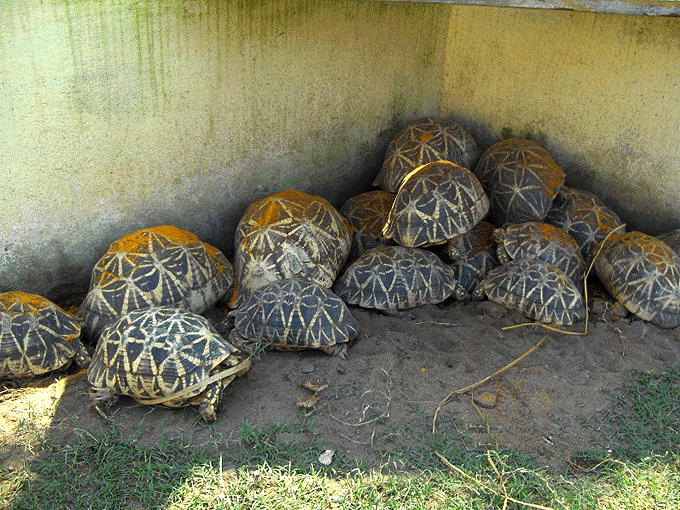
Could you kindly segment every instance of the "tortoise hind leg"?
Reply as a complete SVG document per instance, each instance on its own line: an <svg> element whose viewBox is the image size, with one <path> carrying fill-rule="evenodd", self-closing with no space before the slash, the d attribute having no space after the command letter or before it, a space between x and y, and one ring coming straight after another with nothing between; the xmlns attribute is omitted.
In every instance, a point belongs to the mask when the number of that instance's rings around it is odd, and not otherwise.
<svg viewBox="0 0 680 510"><path fill-rule="evenodd" d="M328 346L324 346L319 348L321 351L325 352L330 355L338 357L342 359L348 359L348 347L347 343L339 343L341 344L336 344Z"/></svg>
<svg viewBox="0 0 680 510"><path fill-rule="evenodd" d="M204 418L206 422L211 423L215 422L217 418L217 407L218 409L222 396L223 390L236 376L232 375L216 381L207 386L200 404L199 407L199 415Z"/></svg>

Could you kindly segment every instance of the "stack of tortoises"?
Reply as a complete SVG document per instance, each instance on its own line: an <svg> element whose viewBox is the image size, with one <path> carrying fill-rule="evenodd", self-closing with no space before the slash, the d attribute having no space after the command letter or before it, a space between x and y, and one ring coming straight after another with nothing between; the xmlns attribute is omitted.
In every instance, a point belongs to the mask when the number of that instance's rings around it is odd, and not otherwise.
<svg viewBox="0 0 680 510"><path fill-rule="evenodd" d="M413 308L423 305L440 303L452 296L460 300L466 299L467 294L457 281L453 270L445 264L433 253L422 249L393 246L373 249L365 253L351 265L335 283L333 287L334 292L349 304L384 310L393 310Z"/></svg>
<svg viewBox="0 0 680 510"><path fill-rule="evenodd" d="M583 280L585 273L585 265L578 245L574 239L564 230L546 223L536 222L506 224L503 228L494 229L494 239L498 243L497 254L498 261L503 264L512 259L525 258L537 258L560 269L576 284L577 288L582 288Z"/></svg>
<svg viewBox="0 0 680 510"><path fill-rule="evenodd" d="M168 225L141 229L114 242L93 269L89 291L78 312L84 318L88 337L94 341L103 328L120 317L134 310L157 306L183 307L196 313L201 313L209 309L230 290L233 284L233 267L221 251L201 241L193 233Z"/></svg>
<svg viewBox="0 0 680 510"><path fill-rule="evenodd" d="M427 117L415 121L406 126L390 143L381 169L372 184L393 193L397 192L400 187L405 176L417 167L423 164L439 160L448 160L470 170L477 159L478 153L476 142L464 128L455 122Z"/></svg>
<svg viewBox="0 0 680 510"><path fill-rule="evenodd" d="M237 376L246 372L250 366L250 359L241 355L238 351L219 335L207 319L191 312L171 307L152 307L133 311L103 329L95 352L87 373L88 380L92 387L92 399L95 404L110 403L119 395L129 396L141 403L150 405L161 404L171 407L198 405L200 415L208 422L216 421L216 411L221 399L223 389Z"/></svg>
<svg viewBox="0 0 680 510"><path fill-rule="evenodd" d="M226 320L233 321L235 326L230 335L230 340L237 345L245 343L260 343L277 350L318 349L332 355L347 358L348 343L357 336L358 324L344 302L330 290L314 282L301 278L292 278L272 282L249 296L238 309L231 312Z"/></svg>
<svg viewBox="0 0 680 510"><path fill-rule="evenodd" d="M236 308L255 290L277 280L298 277L305 277L325 287L330 287L347 258L351 247L353 229L349 222L325 199L294 190L287 190L258 201L249 206L238 224L235 236L235 294L229 306Z"/></svg>
<svg viewBox="0 0 680 510"><path fill-rule="evenodd" d="M664 328L671 328L680 325L680 257L668 245L658 238L639 232L631 232L624 234L614 234L605 242L594 264L598 277L610 294L619 301L631 312L642 319ZM600 249L597 244L594 251Z"/></svg>
<svg viewBox="0 0 680 510"><path fill-rule="evenodd" d="M66 368L74 361L80 367L85 368L90 362L90 357L80 341L81 321L42 296L20 292L0 292L0 378L24 378L36 376L49 372Z"/></svg>
<svg viewBox="0 0 680 510"><path fill-rule="evenodd" d="M492 301L521 313L539 321L560 325L570 325L585 318L586 312L583 298L571 279L560 270L544 261L535 258L512 260L491 270L476 292L479 298L482 293Z"/></svg>
<svg viewBox="0 0 680 510"><path fill-rule="evenodd" d="M613 229L620 227L617 232L624 233L623 225L616 213L609 208L594 194L574 188L562 187L555 198L552 205L545 218L545 222L565 230L574 238L580 248L583 259L589 264L592 259L592 249L595 243L603 240Z"/></svg>
<svg viewBox="0 0 680 510"><path fill-rule="evenodd" d="M383 235L394 240L400 245L410 247L422 247L442 244L453 238L470 230L485 216L489 208L489 201L479 181L469 170L448 161L436 161L417 168L406 176L393 203L386 223L383 229Z"/></svg>
<svg viewBox="0 0 680 510"><path fill-rule="evenodd" d="M362 254L371 249L389 245L389 241L382 236L382 230L388 216L396 194L382 190L374 190L350 197L343 205L339 211L351 224L355 230L353 243L348 262L354 261Z"/></svg>
<svg viewBox="0 0 680 510"><path fill-rule="evenodd" d="M490 216L492 223L499 225L529 221L543 221L565 179L565 174L556 164L545 149L533 141L516 138L510 138L494 144L483 153L473 171L481 182L491 201Z"/></svg>

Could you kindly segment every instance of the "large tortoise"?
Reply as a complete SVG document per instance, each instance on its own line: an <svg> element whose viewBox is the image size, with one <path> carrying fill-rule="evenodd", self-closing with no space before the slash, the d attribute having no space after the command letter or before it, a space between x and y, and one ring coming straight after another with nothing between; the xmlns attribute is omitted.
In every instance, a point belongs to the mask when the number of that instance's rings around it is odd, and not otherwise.
<svg viewBox="0 0 680 510"><path fill-rule="evenodd" d="M565 179L565 174L554 161L545 148L533 141L519 138L510 138L494 144L483 153L473 171L482 184L491 201L490 214L491 222L498 226L508 223L518 223L528 221L543 221Z"/></svg>
<svg viewBox="0 0 680 510"><path fill-rule="evenodd" d="M392 244L390 240L383 238L382 231L395 198L396 194L383 190L374 190L350 197L342 206L339 211L350 223L355 229L351 251L347 262L352 262L365 252L371 249Z"/></svg>
<svg viewBox="0 0 680 510"><path fill-rule="evenodd" d="M584 261L589 264L593 256L592 249L595 243L602 241L610 232L616 228L618 233L626 233L617 214L603 203L595 194L575 188L563 186L557 194L544 219L545 222L565 230L574 238L580 248Z"/></svg>
<svg viewBox="0 0 680 510"><path fill-rule="evenodd" d="M329 289L305 278L291 278L274 281L250 294L238 309L231 311L226 320L235 323L229 337L234 345L261 344L276 350L318 349L329 354L345 359L347 355L348 343L356 337L359 327L356 320L342 300Z"/></svg>
<svg viewBox="0 0 680 510"><path fill-rule="evenodd" d="M546 223L532 222L506 224L503 228L494 229L493 235L497 245L497 260L502 264L512 259L523 258L537 258L557 267L573 280L578 288L582 288L583 280L585 273L585 266L579 246L573 238L564 230Z"/></svg>
<svg viewBox="0 0 680 510"><path fill-rule="evenodd" d="M80 340L82 321L77 317L71 315L49 300L39 295L15 291L0 293L0 379L9 378L28 378L49 372L68 368L74 361L80 368L86 368L90 362L90 357Z"/></svg>
<svg viewBox="0 0 680 510"><path fill-rule="evenodd" d="M471 135L459 124L453 121L425 117L412 122L400 131L390 143L381 169L372 184L392 193L397 193L405 176L420 165L437 160L447 160L471 170L478 156L477 144Z"/></svg>
<svg viewBox="0 0 680 510"><path fill-rule="evenodd" d="M122 316L134 310L157 306L171 306L185 308L196 313L201 313L213 307L218 300L231 290L233 283L233 267L221 251L202 241L191 232L169 225L140 229L112 243L106 252L93 268L89 291L78 312L85 321L86 333L91 341L95 341L102 329Z"/></svg>
<svg viewBox="0 0 680 510"><path fill-rule="evenodd" d="M352 244L353 227L327 200L296 190L287 190L258 201L248 207L238 224L235 235L235 292L229 307L236 308L254 291L276 280L298 277L305 277L326 287L330 287L347 258Z"/></svg>
<svg viewBox="0 0 680 510"><path fill-rule="evenodd" d="M243 355L223 338L218 333L206 318L183 309L171 307L152 307L133 311L103 329L86 376L92 388L91 397L94 404L111 403L120 395L126 395L141 403L149 405L162 404L169 407L199 405L199 414L208 422L215 421L223 389L237 376L244 374L250 368L250 358Z"/></svg>
<svg viewBox="0 0 680 510"><path fill-rule="evenodd" d="M584 302L581 294L569 277L553 265L538 259L514 259L491 270L476 292L478 297L484 294L492 301L519 312L538 321L560 325L569 325L585 319L586 313Z"/></svg>
<svg viewBox="0 0 680 510"><path fill-rule="evenodd" d="M365 253L344 271L342 276L338 278L333 287L334 292L349 304L367 308L373 308L383 310L400 310L442 302L452 296L459 300L467 299L467 294L457 281L453 269L446 265L433 253L422 249L396 246L373 249Z"/></svg>
<svg viewBox="0 0 680 510"><path fill-rule="evenodd" d="M435 161L418 167L406 176L395 198L386 223L383 228L383 235L406 247L426 247L445 243L450 239L469 231L484 218L489 209L489 201L479 181L472 172L450 161Z"/></svg>
<svg viewBox="0 0 680 510"><path fill-rule="evenodd" d="M661 240L641 232L634 231L623 234L614 234L604 242L604 246L595 260L594 265L598 277L609 293L633 314L662 328L672 328L680 325L680 256ZM600 245L596 244L593 251L598 252Z"/></svg>

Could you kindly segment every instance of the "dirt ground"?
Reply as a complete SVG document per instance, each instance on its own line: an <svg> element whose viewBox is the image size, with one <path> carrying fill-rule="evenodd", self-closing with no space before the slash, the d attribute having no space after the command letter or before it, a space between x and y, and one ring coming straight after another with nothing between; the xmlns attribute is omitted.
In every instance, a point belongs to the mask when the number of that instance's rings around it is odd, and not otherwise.
<svg viewBox="0 0 680 510"><path fill-rule="evenodd" d="M519 314L487 301L428 306L389 316L374 311L352 308L361 329L346 361L315 351L267 352L253 362L251 370L226 388L215 425L204 425L194 409L170 409L144 406L125 398L106 411L124 437L133 437L139 446L154 446L162 437L196 445L210 445L217 450L236 447L234 440L245 421L255 424L275 422L315 423L311 433L288 434L290 440L321 440L324 449L334 450L345 459L356 459L373 468L389 464L391 458L384 452L406 450L417 434L426 434L439 403L452 392L487 378L545 340L521 361L469 392L454 397L440 409L437 427L461 432L467 449L501 448L524 452L547 468L562 472L578 450L608 447L603 443L593 444L595 429L585 424L586 418L604 418L611 411L627 377L634 370L660 372L680 359L679 328L668 331L642 321L589 314L587 336L551 332L537 326L503 329L529 321ZM88 405L87 383L83 373L75 373L57 383L49 377L29 388L6 389L0 393L0 453L3 470L16 469L31 452L28 446L38 427L64 442L77 431L93 433L110 425ZM312 394L298 385L305 379L314 384L327 384L313 409L299 410L296 399ZM582 333L585 321L566 329Z"/></svg>

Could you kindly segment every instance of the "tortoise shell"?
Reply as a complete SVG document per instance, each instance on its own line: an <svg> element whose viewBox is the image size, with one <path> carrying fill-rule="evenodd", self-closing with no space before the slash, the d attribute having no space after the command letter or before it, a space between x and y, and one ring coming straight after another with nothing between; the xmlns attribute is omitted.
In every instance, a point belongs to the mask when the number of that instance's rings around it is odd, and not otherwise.
<svg viewBox="0 0 680 510"><path fill-rule="evenodd" d="M600 280L610 294L619 301L633 314L662 328L672 328L680 325L680 257L668 245L658 238L639 232L635 231L623 234L613 234L605 243L594 263L595 269ZM596 251L600 245L595 245Z"/></svg>
<svg viewBox="0 0 680 510"><path fill-rule="evenodd" d="M372 184L392 193L397 193L405 176L420 165L439 160L445 160L450 161L465 168L471 169L478 156L478 149L475 140L462 126L455 122L427 117L415 121L403 128L390 143L381 169Z"/></svg>
<svg viewBox="0 0 680 510"><path fill-rule="evenodd" d="M91 359L80 341L81 321L42 296L20 292L0 292L0 378L27 378L66 368L74 361L81 368L86 368Z"/></svg>
<svg viewBox="0 0 680 510"><path fill-rule="evenodd" d="M305 277L325 287L330 287L347 258L351 247L353 226L325 199L294 190L287 190L255 202L248 207L238 225L235 235L235 294L229 306L236 308L254 291L274 281L298 277Z"/></svg>
<svg viewBox="0 0 680 510"><path fill-rule="evenodd" d="M413 308L427 304L434 304L442 302L452 296L460 300L466 299L466 292L458 283L452 269L441 261L435 254L421 249L396 246L373 249L365 253L351 265L335 283L333 287L334 292L349 304L367 308L374 308L384 310L393 310Z"/></svg>
<svg viewBox="0 0 680 510"><path fill-rule="evenodd" d="M88 337L94 342L104 327L131 311L156 306L167 306L182 307L199 314L209 309L230 290L233 284L233 267L222 252L208 244L200 241L193 233L168 225L138 230L112 243L93 269L89 291L78 312L80 316L84 318Z"/></svg>
<svg viewBox="0 0 680 510"><path fill-rule="evenodd" d="M229 336L236 345L244 341L261 342L272 348L282 350L317 349L342 358L347 358L348 342L355 338L358 332L358 323L343 301L329 289L302 277L274 281L252 293L237 310L231 311L227 319L234 322L234 328Z"/></svg>
<svg viewBox="0 0 680 510"><path fill-rule="evenodd" d="M571 279L556 267L538 259L514 259L491 270L480 287L490 300L539 321L559 325L570 325L585 318L586 312L583 298Z"/></svg>
<svg viewBox="0 0 680 510"><path fill-rule="evenodd" d="M492 223L499 225L529 221L543 221L565 179L565 174L556 164L545 149L533 141L517 138L510 138L497 143L488 148L481 156L474 170L491 201L490 216Z"/></svg>
<svg viewBox="0 0 680 510"><path fill-rule="evenodd" d="M450 265L454 271L455 278L464 289L469 296L476 297L475 292L478 286L485 278L490 270L498 266L498 263L491 250L483 249L475 252L471 252L469 256L456 260Z"/></svg>
<svg viewBox="0 0 680 510"><path fill-rule="evenodd" d="M407 175L394 201L386 223L383 229L383 235L406 247L423 247L446 243L450 239L468 231L481 221L489 210L489 201L479 181L469 170L448 161L436 161L419 167Z"/></svg>
<svg viewBox="0 0 680 510"><path fill-rule="evenodd" d="M512 259L523 258L537 258L553 265L564 272L576 284L577 288L581 288L585 272L585 266L579 246L573 238L564 230L546 223L537 222L507 224L502 228L495 229L493 235L498 245L497 250L498 261L502 264Z"/></svg>
<svg viewBox="0 0 680 510"><path fill-rule="evenodd" d="M386 221L396 194L381 190L374 190L350 197L341 207L340 212L350 223L355 229L352 246L348 261L353 261L370 249L389 245L391 242L382 236L382 229Z"/></svg>
<svg viewBox="0 0 680 510"><path fill-rule="evenodd" d="M493 234L495 227L490 223L485 221L481 221L468 232L459 235L449 240L446 246L446 254L452 261L465 260L471 257L475 257L479 252L495 252L494 246L495 246Z"/></svg>
<svg viewBox="0 0 680 510"><path fill-rule="evenodd" d="M657 238L661 240L667 244L673 251L680 255L680 228L675 230L658 235Z"/></svg>
<svg viewBox="0 0 680 510"><path fill-rule="evenodd" d="M595 194L574 188L562 187L556 196L551 207L545 217L544 221L568 232L576 241L581 250L582 257L588 264L592 258L592 249L595 243L602 241L613 229L622 226L621 222L617 214L605 205ZM618 233L624 233L625 229L621 228Z"/></svg>
<svg viewBox="0 0 680 510"><path fill-rule="evenodd" d="M152 307L133 311L103 329L87 373L87 378L93 389L93 399L95 403L112 399L117 395L126 395L143 404L161 403L169 407L198 405L200 415L207 421L214 421L223 390L236 376L245 373L249 367L249 359L241 362L238 351L218 334L210 322L206 318L188 311L171 307Z"/></svg>

